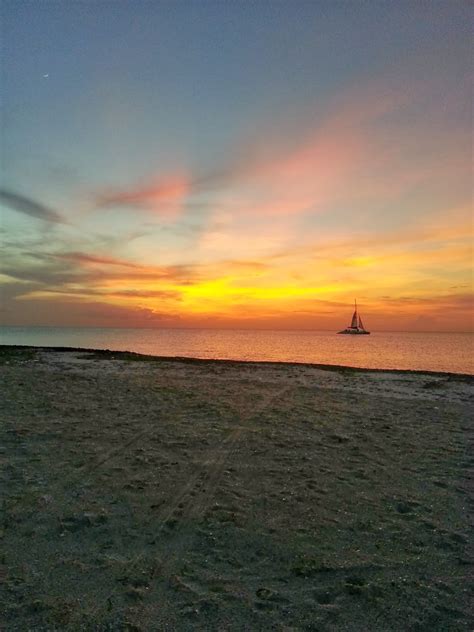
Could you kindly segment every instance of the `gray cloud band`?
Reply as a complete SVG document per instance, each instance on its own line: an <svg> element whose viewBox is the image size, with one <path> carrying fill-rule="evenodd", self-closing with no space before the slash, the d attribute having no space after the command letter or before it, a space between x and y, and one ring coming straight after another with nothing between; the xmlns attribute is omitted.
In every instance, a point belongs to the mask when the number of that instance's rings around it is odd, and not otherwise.
<svg viewBox="0 0 474 632"><path fill-rule="evenodd" d="M55 211L46 206L45 205L25 196L4 189L0 189L0 202L6 206L16 211L36 218L55 223L64 223L65 220Z"/></svg>

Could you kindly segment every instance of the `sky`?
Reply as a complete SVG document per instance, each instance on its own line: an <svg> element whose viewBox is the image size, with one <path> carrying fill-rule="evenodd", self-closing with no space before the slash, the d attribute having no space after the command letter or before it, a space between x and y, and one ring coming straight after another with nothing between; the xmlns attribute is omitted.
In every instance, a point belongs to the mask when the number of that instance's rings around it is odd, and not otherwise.
<svg viewBox="0 0 474 632"><path fill-rule="evenodd" d="M462 1L274 0L92 0L3 0L0 9L1 46L0 195L0 323L6 325L292 329L339 329L348 325L355 297L367 326L374 331L473 331L472 171L470 3Z"/></svg>

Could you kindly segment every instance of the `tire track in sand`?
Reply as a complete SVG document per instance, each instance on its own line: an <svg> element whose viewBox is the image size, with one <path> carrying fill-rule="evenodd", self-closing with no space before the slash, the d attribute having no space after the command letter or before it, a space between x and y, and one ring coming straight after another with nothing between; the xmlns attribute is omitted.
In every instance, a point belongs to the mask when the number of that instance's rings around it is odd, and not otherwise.
<svg viewBox="0 0 474 632"><path fill-rule="evenodd" d="M270 393L258 404L248 411L245 405L236 408L240 423L228 434L226 438L214 447L206 460L177 492L172 503L163 508L156 517L157 526L153 544L158 544L161 534L168 528L170 520L177 520L166 544L167 550L165 554L154 556L149 588L153 582L162 581L169 583L173 575L173 571L179 563L182 556L191 546L197 532L191 527L206 511L213 499L230 456L237 450L241 440L249 428L248 422L261 413L273 403L287 393L292 388L288 386L275 392ZM148 555L144 552L134 558L133 562L128 568L129 573ZM151 614L152 603L142 605L142 612L145 617ZM118 586L109 595L105 602L109 604L119 590Z"/></svg>
<svg viewBox="0 0 474 632"><path fill-rule="evenodd" d="M171 565L178 561L180 552L184 549L183 544L183 532L190 523L199 519L207 509L214 496L229 458L238 448L241 439L248 429L248 422L267 408L276 400L284 395L291 387L287 387L275 393L268 394L256 407L248 411L242 411L242 406L238 412L241 421L219 445L215 447L205 462L201 465L200 469L185 485L178 493L173 503L164 510L162 514L158 516L159 523L156 538L166 528L168 521L174 517L178 520L174 533L174 541L170 542L171 550L161 559L160 572L161 577L169 575ZM205 486L204 492L198 492Z"/></svg>

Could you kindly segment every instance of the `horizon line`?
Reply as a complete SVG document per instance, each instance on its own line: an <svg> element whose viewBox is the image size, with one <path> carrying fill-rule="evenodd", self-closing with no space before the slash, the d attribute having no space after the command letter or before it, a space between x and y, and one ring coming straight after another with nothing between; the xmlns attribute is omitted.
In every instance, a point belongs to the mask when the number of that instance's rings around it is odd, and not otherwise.
<svg viewBox="0 0 474 632"><path fill-rule="evenodd" d="M295 329L287 328L249 328L227 327L208 327L202 326L198 327L172 326L152 326L148 327L144 326L138 326L134 327L126 326L116 326L78 325L14 325L0 324L0 328L21 328L25 329L32 328L55 329L99 329L150 330L171 330L194 331L204 330L207 331L250 331L257 332L261 331L276 332L322 332L339 333L334 329L313 329L299 328ZM389 333L452 334L474 334L474 330L466 331L420 330L404 330L380 329L375 331L371 330L371 334L382 333Z"/></svg>

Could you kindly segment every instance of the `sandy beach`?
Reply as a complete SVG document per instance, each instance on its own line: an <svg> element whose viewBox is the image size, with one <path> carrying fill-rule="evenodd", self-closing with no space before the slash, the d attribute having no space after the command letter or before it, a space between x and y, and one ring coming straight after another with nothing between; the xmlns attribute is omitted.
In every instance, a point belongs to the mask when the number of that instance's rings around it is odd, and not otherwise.
<svg viewBox="0 0 474 632"><path fill-rule="evenodd" d="M291 364L200 361L78 350L35 349L0 346L1 412L0 630L236 630L342 630L465 631L473 629L472 608L473 549L469 528L473 513L472 472L474 378L460 375L391 371L370 371Z"/></svg>

